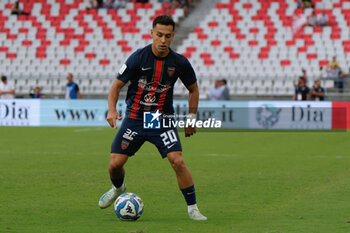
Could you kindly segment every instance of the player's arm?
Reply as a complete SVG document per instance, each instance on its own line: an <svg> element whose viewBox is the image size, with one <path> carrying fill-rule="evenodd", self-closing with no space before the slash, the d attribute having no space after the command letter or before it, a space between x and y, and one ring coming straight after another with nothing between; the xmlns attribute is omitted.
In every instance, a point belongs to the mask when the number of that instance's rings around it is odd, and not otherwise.
<svg viewBox="0 0 350 233"><path fill-rule="evenodd" d="M77 93L78 98L81 98L79 99L83 98L82 93L81 95L80 89L78 85L75 85L75 90Z"/></svg>
<svg viewBox="0 0 350 233"><path fill-rule="evenodd" d="M83 97L80 91L78 91L77 94L80 99L83 98Z"/></svg>
<svg viewBox="0 0 350 233"><path fill-rule="evenodd" d="M117 128L116 119L121 120L122 118L118 113L116 107L117 102L119 97L120 91L123 87L125 84L124 82L118 79L115 79L110 89L108 97L108 111L107 120L109 124L112 128Z"/></svg>
<svg viewBox="0 0 350 233"><path fill-rule="evenodd" d="M189 93L188 101L189 107L189 116L190 116L195 119L196 117L199 99L199 93L198 86L197 82L185 87L188 89ZM185 136L188 137L189 137L195 133L196 133L196 128L191 126L187 126L189 127L185 127Z"/></svg>
<svg viewBox="0 0 350 233"><path fill-rule="evenodd" d="M312 89L312 95L318 96L322 96L320 97L324 96L324 92L316 92L315 89Z"/></svg>

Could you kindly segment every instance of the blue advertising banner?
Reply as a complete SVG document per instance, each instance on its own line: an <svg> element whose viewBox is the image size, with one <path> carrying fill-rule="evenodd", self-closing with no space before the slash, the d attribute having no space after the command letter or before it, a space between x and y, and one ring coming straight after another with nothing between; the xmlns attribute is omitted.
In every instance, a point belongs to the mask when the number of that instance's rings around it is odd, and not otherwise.
<svg viewBox="0 0 350 233"><path fill-rule="evenodd" d="M227 129L300 129L323 130L332 128L332 102L298 101L200 101L197 113L197 121L201 121L201 124L209 126L220 121L220 128ZM10 100L0 100L0 125L15 126L109 126L106 120L108 109L108 104L107 100L80 100L46 99L39 100L29 99L12 99ZM187 100L178 100L174 102L175 116L176 120L184 122L186 120L188 112L188 104ZM120 115L124 116L126 106L124 100L120 100L117 105L117 109ZM116 123L120 125L121 121Z"/></svg>
<svg viewBox="0 0 350 233"><path fill-rule="evenodd" d="M40 100L12 99L0 99L0 126L40 126Z"/></svg>
<svg viewBox="0 0 350 233"><path fill-rule="evenodd" d="M106 100L41 100L40 115L40 125L43 126L107 126L106 117L108 106Z"/></svg>
<svg viewBox="0 0 350 233"><path fill-rule="evenodd" d="M108 108L107 100L40 100L40 126L108 126L106 119ZM213 118L222 121L222 128L248 128L248 120L247 116L248 112L248 101L200 101L198 112L198 119L205 120L208 118ZM188 114L188 102L185 100L178 100L173 102L176 115L184 117ZM124 116L125 108L126 106L124 100L118 101L117 109L122 116Z"/></svg>

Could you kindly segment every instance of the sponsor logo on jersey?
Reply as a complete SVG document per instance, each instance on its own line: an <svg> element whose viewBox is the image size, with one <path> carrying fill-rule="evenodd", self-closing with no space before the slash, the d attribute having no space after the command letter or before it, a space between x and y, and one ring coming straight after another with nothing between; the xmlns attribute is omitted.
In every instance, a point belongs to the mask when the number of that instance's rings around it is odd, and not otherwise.
<svg viewBox="0 0 350 233"><path fill-rule="evenodd" d="M157 93L161 93L165 91L166 91L171 88L171 86L167 84L164 84L164 85L158 82L151 82L147 83L147 79L146 79L142 77L138 82L138 87L144 89L146 91L152 91Z"/></svg>
<svg viewBox="0 0 350 233"><path fill-rule="evenodd" d="M148 103L154 103L156 99L155 95L151 94L146 94L144 97L145 102Z"/></svg>

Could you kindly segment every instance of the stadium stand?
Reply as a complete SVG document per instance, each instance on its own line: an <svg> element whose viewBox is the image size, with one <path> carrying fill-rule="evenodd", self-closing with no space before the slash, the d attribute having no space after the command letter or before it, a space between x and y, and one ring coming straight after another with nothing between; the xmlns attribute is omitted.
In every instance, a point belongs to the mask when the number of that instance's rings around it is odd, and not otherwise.
<svg viewBox="0 0 350 233"><path fill-rule="evenodd" d="M70 1L66 0L21 0L25 11L30 12L30 16L23 16L11 15L11 10L13 6L13 1L0 1L0 54L1 72L15 80L16 89L18 94L28 94L30 89L36 86L42 87L43 93L63 94L66 81L65 78L68 72L74 73L83 93L98 94L107 93L111 83L120 67L132 51L149 43L151 38L149 32L153 18L157 15L165 13L169 3L160 3L156 0L152 0L148 3L129 2L125 9L93 9L87 10L83 0ZM183 14L183 9L174 9L171 13L176 23Z"/></svg>
<svg viewBox="0 0 350 233"><path fill-rule="evenodd" d="M257 0L253 1L243 0L221 0L216 6L193 31L178 49L182 53L189 58L197 71L202 80L226 78L229 82L231 93L238 95L276 95L292 95L294 90L293 84L304 68L307 72L310 86L314 80L320 78L320 66L326 66L333 56L337 56L342 69L347 71L350 66L350 45L349 37L350 15L350 1L342 1L316 0L315 11L319 15L324 8L330 20L330 27L305 27L293 33L293 16L300 15L307 17L312 13L312 8L303 10L297 9L297 0ZM325 80L324 87L334 87L334 80ZM209 83L205 80L201 86L205 87Z"/></svg>
<svg viewBox="0 0 350 233"><path fill-rule="evenodd" d="M350 66L350 39L349 35L350 17L350 2L345 0L315 0L315 10L317 15L324 9L330 20L330 27L305 27L293 33L293 16L298 15L308 16L312 13L312 8L302 11L297 9L297 0L221 0L187 37L176 50L189 58L196 71L200 81L201 93L206 93L212 86L215 79L227 78L231 94L236 95L273 96L292 95L294 89L293 84L301 73L302 68L306 69L310 84L321 75L319 68L328 64L332 57L336 56L342 69L347 71ZM0 71L14 81L17 94L25 95L36 86L41 86L44 94L63 95L66 73L73 72L83 94L100 95L106 94L118 69L132 51L151 42L149 33L152 19L157 15L165 13L169 3L160 3L156 0L151 0L147 3L128 2L125 9L86 9L84 0L20 0L25 12L30 12L30 16L10 14L14 1L5 0L0 2ZM176 9L171 12L177 23L184 15L183 9ZM183 86L179 84L175 86L175 95L183 95ZM323 84L326 88L334 86L333 80L327 80Z"/></svg>

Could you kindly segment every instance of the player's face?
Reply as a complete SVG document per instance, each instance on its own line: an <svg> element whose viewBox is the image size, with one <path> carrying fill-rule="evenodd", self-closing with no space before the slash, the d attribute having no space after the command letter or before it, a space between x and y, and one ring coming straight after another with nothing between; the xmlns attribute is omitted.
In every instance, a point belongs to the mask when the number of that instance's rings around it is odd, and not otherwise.
<svg viewBox="0 0 350 233"><path fill-rule="evenodd" d="M68 83L72 83L73 79L71 75L69 73L67 76Z"/></svg>
<svg viewBox="0 0 350 233"><path fill-rule="evenodd" d="M174 36L173 26L169 25L165 25L157 24L151 31L151 35L153 39L152 51L153 51L156 56L161 57L165 57L169 52L169 48Z"/></svg>

